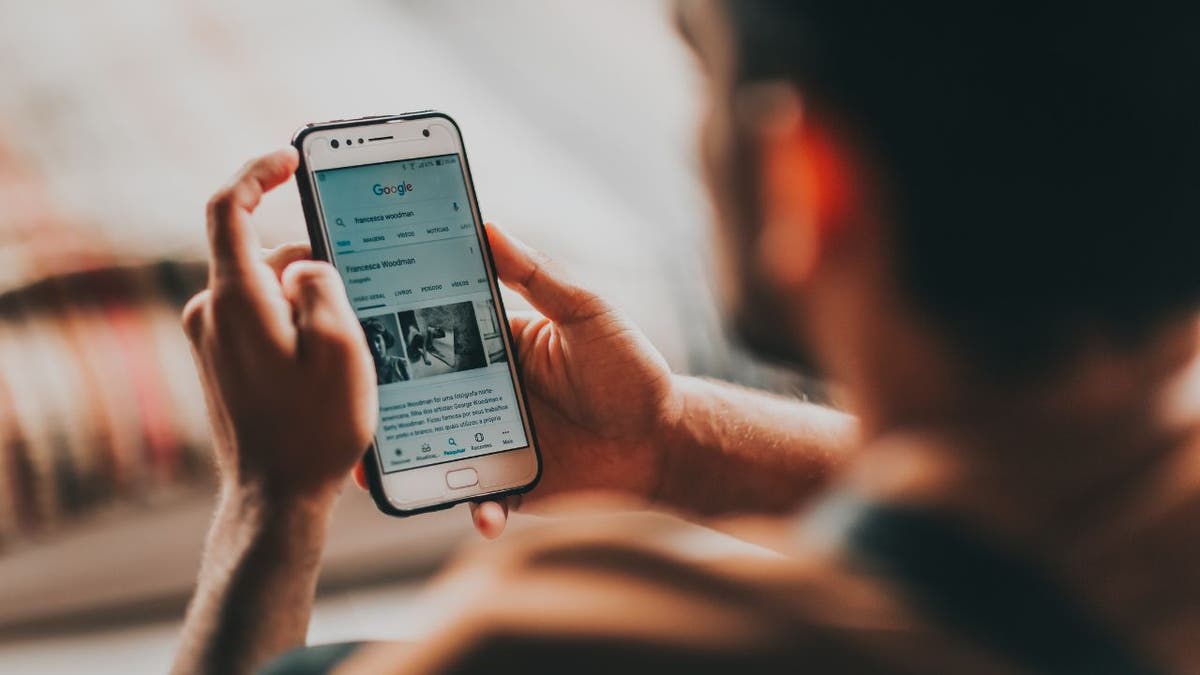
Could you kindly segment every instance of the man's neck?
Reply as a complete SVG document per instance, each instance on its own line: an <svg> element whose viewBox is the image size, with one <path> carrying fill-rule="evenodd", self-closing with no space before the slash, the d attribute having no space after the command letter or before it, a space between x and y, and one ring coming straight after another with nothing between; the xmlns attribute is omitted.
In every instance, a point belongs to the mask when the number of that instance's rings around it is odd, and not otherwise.
<svg viewBox="0 0 1200 675"><path fill-rule="evenodd" d="M936 503L972 513L1019 538L1055 537L1101 510L1112 508L1157 466L1200 445L1200 361L1197 357L1195 328L1182 326L1139 350L1085 349L1072 363L1051 376L1000 385L977 376L943 377L938 381L921 383L918 394L890 405L886 399L866 399L878 404L866 414L867 460L850 477L868 492L893 499ZM882 385L880 391L901 391L903 387Z"/></svg>

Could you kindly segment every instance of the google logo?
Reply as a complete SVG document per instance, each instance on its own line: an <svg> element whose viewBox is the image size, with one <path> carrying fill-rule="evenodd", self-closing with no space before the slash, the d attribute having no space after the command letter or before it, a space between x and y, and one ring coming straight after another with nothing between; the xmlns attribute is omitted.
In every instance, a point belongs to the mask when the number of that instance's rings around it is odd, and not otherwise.
<svg viewBox="0 0 1200 675"><path fill-rule="evenodd" d="M413 189L412 183L402 183L395 185L387 185L375 184L372 189L373 193L378 196L392 195L393 194L400 196L405 194Z"/></svg>

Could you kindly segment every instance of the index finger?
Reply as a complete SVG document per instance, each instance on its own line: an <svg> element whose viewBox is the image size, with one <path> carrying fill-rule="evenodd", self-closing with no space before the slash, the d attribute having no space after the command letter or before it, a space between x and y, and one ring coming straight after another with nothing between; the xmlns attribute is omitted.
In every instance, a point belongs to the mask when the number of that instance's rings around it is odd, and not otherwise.
<svg viewBox="0 0 1200 675"><path fill-rule="evenodd" d="M290 146L249 161L231 181L210 199L207 209L208 233L210 249L210 284L252 282L255 276L253 270L260 260L258 239L248 219L265 193L287 180L297 168L299 159L296 150Z"/></svg>

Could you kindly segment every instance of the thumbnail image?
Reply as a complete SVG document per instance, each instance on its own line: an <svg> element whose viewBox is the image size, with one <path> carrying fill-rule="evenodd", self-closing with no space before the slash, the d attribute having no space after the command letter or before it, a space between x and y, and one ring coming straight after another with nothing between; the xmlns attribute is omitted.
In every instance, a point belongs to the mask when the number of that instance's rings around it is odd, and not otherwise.
<svg viewBox="0 0 1200 675"><path fill-rule="evenodd" d="M506 361L506 352L501 331L501 326L497 318L494 300L488 297L487 299L474 301L474 307L484 348L488 358L488 363L500 363Z"/></svg>
<svg viewBox="0 0 1200 675"><path fill-rule="evenodd" d="M411 373L405 355L398 317L394 314L385 314L361 320L361 324L374 362L378 385L384 385L411 380Z"/></svg>
<svg viewBox="0 0 1200 675"><path fill-rule="evenodd" d="M406 311L399 313L400 330L408 355L409 371L415 379L485 367L487 363L472 301L451 304Z"/></svg>

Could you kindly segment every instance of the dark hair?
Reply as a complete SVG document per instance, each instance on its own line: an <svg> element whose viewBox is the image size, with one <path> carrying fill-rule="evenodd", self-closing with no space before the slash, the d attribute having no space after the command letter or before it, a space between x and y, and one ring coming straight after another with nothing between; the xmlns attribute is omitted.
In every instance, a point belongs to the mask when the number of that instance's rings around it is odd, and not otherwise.
<svg viewBox="0 0 1200 675"><path fill-rule="evenodd" d="M361 322L362 327L368 339L372 339L376 335L381 335L384 339L385 347L390 349L395 343L396 338L383 324L378 318L371 318Z"/></svg>
<svg viewBox="0 0 1200 675"><path fill-rule="evenodd" d="M981 7L974 3L918 3L842 0L733 0L722 3L733 29L741 81L784 78L843 119L885 173L896 219L899 269L913 296L934 315L974 341L1022 349L1068 341L1079 330L1099 328L1133 338L1200 305L1200 15L1185 3L1150 7L1105 3L1042 3Z"/></svg>

